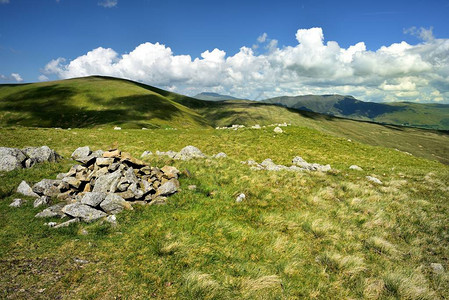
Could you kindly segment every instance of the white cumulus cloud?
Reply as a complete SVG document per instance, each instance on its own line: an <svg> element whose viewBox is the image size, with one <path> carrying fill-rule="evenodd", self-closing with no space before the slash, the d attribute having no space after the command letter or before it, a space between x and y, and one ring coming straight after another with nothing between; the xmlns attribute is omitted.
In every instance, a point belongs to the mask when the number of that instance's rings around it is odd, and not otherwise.
<svg viewBox="0 0 449 300"><path fill-rule="evenodd" d="M111 8L117 6L118 2L118 0L105 0L98 2L98 5L106 8Z"/></svg>
<svg viewBox="0 0 449 300"><path fill-rule="evenodd" d="M1 74L0 75L0 81L7 82L14 82L18 83L23 81L23 80L20 74L16 73L12 73L8 76Z"/></svg>
<svg viewBox="0 0 449 300"><path fill-rule="evenodd" d="M361 41L346 48L341 47L336 41L326 41L322 28L309 28L296 31L297 44L292 46L279 47L276 40L270 39L265 33L258 38L259 43L265 43L265 53L259 54L254 51L259 47L241 47L237 53L230 55L219 49L206 50L198 57L193 58L189 55L175 55L169 46L158 43L143 43L127 54L121 54L112 49L99 47L74 59L57 58L49 62L42 71L46 75L56 74L59 78L67 78L94 75L105 75L121 77L142 82L189 95L193 95L205 90L229 94L244 98L257 99L285 95L341 93L353 95L367 101L438 101L449 102L449 39L426 38L425 42L414 45L404 42L400 42L381 47L375 51L367 50L365 43Z"/></svg>

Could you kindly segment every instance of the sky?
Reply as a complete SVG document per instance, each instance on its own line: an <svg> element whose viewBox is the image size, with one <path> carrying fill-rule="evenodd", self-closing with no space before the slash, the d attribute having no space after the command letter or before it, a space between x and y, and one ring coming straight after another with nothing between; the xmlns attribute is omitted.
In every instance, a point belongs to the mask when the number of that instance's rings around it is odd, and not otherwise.
<svg viewBox="0 0 449 300"><path fill-rule="evenodd" d="M130 79L191 96L201 92L214 92L255 100L284 95L325 94L339 94L352 95L364 101L405 101L449 103L449 0L347 1L313 0L278 1L125 0L0 0L0 83L25 83L94 75L106 75Z"/></svg>

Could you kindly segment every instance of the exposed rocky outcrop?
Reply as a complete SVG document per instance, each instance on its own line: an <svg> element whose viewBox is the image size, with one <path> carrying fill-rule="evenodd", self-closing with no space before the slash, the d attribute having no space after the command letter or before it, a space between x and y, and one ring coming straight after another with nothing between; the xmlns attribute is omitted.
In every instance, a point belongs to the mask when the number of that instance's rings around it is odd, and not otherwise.
<svg viewBox="0 0 449 300"><path fill-rule="evenodd" d="M262 162L260 164L253 160L243 161L241 163L249 165L252 170L259 170L278 171L282 170L291 171L314 171L327 172L331 170L331 166L329 164L325 165L321 165L317 163L310 163L306 162L303 158L297 156L293 158L292 163L293 165L289 167L282 165L275 164L270 158L266 159Z"/></svg>
<svg viewBox="0 0 449 300"><path fill-rule="evenodd" d="M157 151L156 150L155 155L160 156L167 156L173 159L178 160L185 160L183 161L194 159L202 159L207 158L209 157L203 153L196 147L190 145L185 147L178 152L177 152L170 150L166 152ZM209 158L224 158L228 156L225 153L221 152L220 153L213 155ZM147 156L152 155L152 151L144 151L141 156L143 158Z"/></svg>
<svg viewBox="0 0 449 300"><path fill-rule="evenodd" d="M33 166L37 163L48 162L55 162L61 158L61 156L47 146L43 146L41 147L27 147L23 149L14 148L0 147L0 171L11 171L15 169L22 168L29 168Z"/></svg>
<svg viewBox="0 0 449 300"><path fill-rule="evenodd" d="M164 204L167 197L179 191L178 171L175 167L165 166L161 169L147 165L146 163L116 149L105 151L97 151L93 152L87 147L82 147L75 150L72 154L72 158L81 163L73 166L65 173L58 174L58 179L44 179L30 187L25 181L21 183L18 190L29 196L36 196L35 207L47 204L58 203L45 209L35 217L68 217L71 221L54 226L54 228L62 227L78 221L91 222L95 220L119 213L123 210L132 210L132 204L136 202L147 204Z"/></svg>

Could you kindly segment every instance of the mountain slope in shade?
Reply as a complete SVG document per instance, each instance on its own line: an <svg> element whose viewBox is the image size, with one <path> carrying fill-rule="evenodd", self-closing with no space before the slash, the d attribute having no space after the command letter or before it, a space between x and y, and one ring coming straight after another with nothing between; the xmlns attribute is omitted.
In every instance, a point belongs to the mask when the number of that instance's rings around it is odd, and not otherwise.
<svg viewBox="0 0 449 300"><path fill-rule="evenodd" d="M307 95L291 97L287 96L279 97L264 100L261 102L281 105L290 108L301 110L309 111L341 117L357 120L364 120L397 125L403 125L444 130L449 130L449 105L445 104L425 104L405 102L391 103L382 103L366 102L358 100L351 96L335 95Z"/></svg>
<svg viewBox="0 0 449 300"><path fill-rule="evenodd" d="M236 100L239 99L232 96L226 95L222 95L217 93L209 92L203 92L199 94L198 94L193 97L194 98L202 100L213 101L219 101L232 100Z"/></svg>

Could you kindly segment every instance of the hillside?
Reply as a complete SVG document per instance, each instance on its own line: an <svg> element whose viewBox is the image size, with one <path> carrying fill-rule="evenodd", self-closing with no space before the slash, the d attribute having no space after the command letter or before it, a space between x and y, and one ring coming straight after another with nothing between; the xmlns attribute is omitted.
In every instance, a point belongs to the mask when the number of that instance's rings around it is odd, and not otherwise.
<svg viewBox="0 0 449 300"><path fill-rule="evenodd" d="M239 99L228 95L222 95L217 93L209 92L203 92L194 96L193 97L193 98L202 100L213 101L219 101L232 100L236 100Z"/></svg>
<svg viewBox="0 0 449 300"><path fill-rule="evenodd" d="M195 99L132 81L108 77L94 76L50 82L16 85L0 85L0 126L5 127L19 126L30 127L93 128L111 128L118 125L124 128L207 128L237 124L251 126L255 124L266 125L285 122L297 126L305 127L366 144L393 148L433 160L449 163L449 135L443 132L404 127L388 126L333 117L316 113L291 109L275 105L246 100L235 100L215 102Z"/></svg>
<svg viewBox="0 0 449 300"><path fill-rule="evenodd" d="M382 123L397 125L403 125L444 130L449 130L449 104L425 104L405 102L391 103L382 103L366 102L358 100L351 96L333 95L306 95L292 97L286 96L273 98L261 101L265 103L276 104L295 109L314 112L358 120L367 120Z"/></svg>

